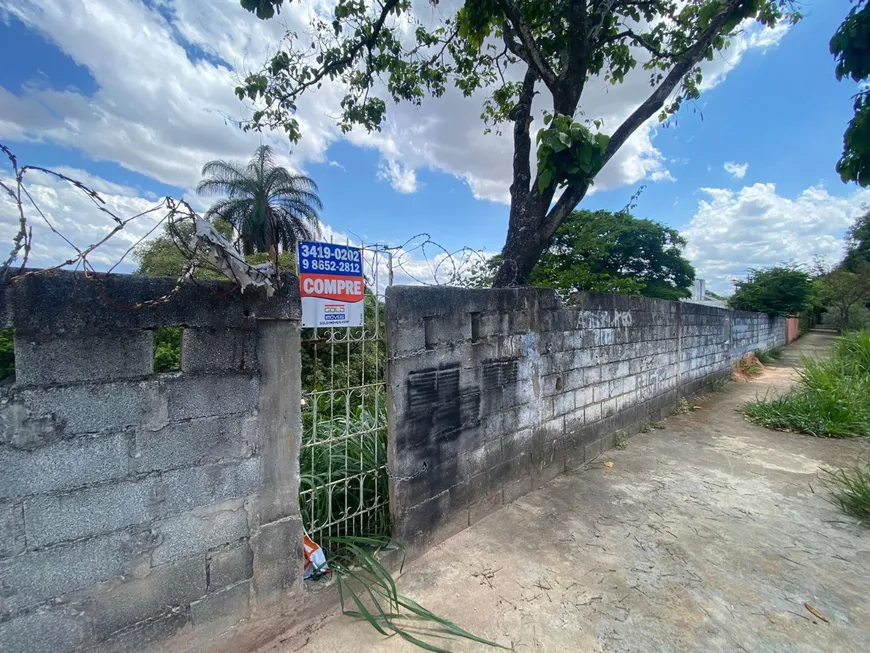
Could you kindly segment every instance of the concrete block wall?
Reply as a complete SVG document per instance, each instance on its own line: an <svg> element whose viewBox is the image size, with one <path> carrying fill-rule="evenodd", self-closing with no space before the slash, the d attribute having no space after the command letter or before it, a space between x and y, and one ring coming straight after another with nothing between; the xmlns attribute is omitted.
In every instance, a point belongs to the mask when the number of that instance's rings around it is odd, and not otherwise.
<svg viewBox="0 0 870 653"><path fill-rule="evenodd" d="M73 273L56 273L15 282L0 291L2 325L15 328L16 377L0 388L0 647L1 651L37 653L167 650L176 651L241 650L244 626L255 623L262 639L279 632L282 618L292 616L301 593L301 521L298 508L298 449L301 435L300 416L299 302L294 278L269 300L257 292L240 293L224 282L187 287L169 302L146 308L132 308L142 300L160 296L174 285L171 280L121 277L92 281ZM184 326L181 372L153 374L153 328Z"/></svg>
<svg viewBox="0 0 870 653"><path fill-rule="evenodd" d="M531 288L487 290L401 286L388 289L386 306L388 402L390 433L391 510L395 535L417 552L455 533L548 480L591 459L614 446L617 434L629 435L670 413L681 396L701 389L715 375L728 373L732 364L745 352L785 344L784 319L691 304L617 295L581 294L571 306L562 306L552 291Z"/></svg>

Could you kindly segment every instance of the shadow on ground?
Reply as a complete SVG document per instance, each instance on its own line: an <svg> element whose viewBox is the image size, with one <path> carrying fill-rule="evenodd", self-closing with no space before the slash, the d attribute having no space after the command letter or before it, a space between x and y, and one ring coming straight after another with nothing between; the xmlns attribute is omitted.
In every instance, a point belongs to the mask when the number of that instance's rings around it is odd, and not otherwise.
<svg viewBox="0 0 870 653"><path fill-rule="evenodd" d="M793 367L780 363L753 382L734 382L725 392L702 399L696 412L667 419L664 429L634 436L625 450L610 451L581 472L561 477L487 518L413 562L399 583L402 592L480 636L491 638L516 651L704 651L836 651L864 653L870 649L870 535L830 504L817 476L820 467L849 465L868 452L866 441L821 440L802 435L768 431L747 422L736 408L772 387L782 390L794 381ZM386 640L365 624L337 615L302 633L287 634L264 652L420 651L394 638ZM832 336L813 332L790 347L784 362L799 364L801 351L822 355ZM493 650L470 642L445 641L440 645L455 651ZM812 613L804 604L813 607L827 622Z"/></svg>

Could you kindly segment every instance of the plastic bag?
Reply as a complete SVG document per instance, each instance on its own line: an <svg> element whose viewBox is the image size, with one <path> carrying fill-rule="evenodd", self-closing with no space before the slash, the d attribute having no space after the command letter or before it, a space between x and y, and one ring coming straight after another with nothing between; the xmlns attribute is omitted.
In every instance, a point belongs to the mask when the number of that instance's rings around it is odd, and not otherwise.
<svg viewBox="0 0 870 653"><path fill-rule="evenodd" d="M303 540L303 546L305 562L303 577L305 579L316 579L326 574L330 573L324 553L320 546L313 541L306 533Z"/></svg>

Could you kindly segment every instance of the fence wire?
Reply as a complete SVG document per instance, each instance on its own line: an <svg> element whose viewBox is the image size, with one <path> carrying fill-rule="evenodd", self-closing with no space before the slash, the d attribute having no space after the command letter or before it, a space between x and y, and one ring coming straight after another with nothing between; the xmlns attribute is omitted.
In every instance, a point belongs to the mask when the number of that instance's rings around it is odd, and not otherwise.
<svg viewBox="0 0 870 653"><path fill-rule="evenodd" d="M281 283L277 262L267 268L248 264L241 252L238 238L233 243L196 213L186 201L168 197L144 210L123 216L97 191L65 174L41 166L21 165L9 147L0 142L0 235L10 235L11 245L5 260L0 261L0 283L12 283L61 270L81 271L85 279L98 287L98 297L117 308L139 309L171 301L186 283L196 283L198 271L207 271L227 278L244 289L247 285L266 286L269 293ZM105 293L106 280L133 257L148 240L158 234L169 237L181 256L176 282L171 289L158 296L143 299L135 303L116 302ZM38 184L55 184L51 190L68 187L88 198L92 214L78 216L75 224L66 223L66 229L60 226L59 212L43 209L36 194L31 191L34 175ZM28 269L33 253L41 249L43 261L41 269ZM83 232L89 235L90 245L76 242Z"/></svg>
<svg viewBox="0 0 870 653"><path fill-rule="evenodd" d="M308 535L329 552L337 548L335 538L354 536L385 536L390 535L387 462L387 429L385 373L386 358L383 293L390 282L391 253L383 249L367 247L364 252L366 283L364 327L304 329L302 334L303 402L303 438L300 460L301 473L300 508Z"/></svg>

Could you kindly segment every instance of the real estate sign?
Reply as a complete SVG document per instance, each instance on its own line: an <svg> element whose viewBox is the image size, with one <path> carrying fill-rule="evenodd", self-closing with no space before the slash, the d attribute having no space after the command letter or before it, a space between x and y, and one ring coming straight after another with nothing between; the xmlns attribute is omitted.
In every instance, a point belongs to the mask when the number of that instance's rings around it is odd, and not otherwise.
<svg viewBox="0 0 870 653"><path fill-rule="evenodd" d="M364 282L362 249L318 242L298 242L298 263L302 309L302 327L358 327L363 325L364 313Z"/></svg>

